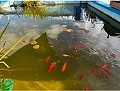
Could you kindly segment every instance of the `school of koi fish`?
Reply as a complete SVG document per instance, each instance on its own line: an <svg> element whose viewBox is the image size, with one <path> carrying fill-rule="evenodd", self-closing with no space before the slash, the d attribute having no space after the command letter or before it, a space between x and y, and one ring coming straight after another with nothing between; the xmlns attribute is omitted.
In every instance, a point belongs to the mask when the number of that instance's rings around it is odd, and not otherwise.
<svg viewBox="0 0 120 91"><path fill-rule="evenodd" d="M75 42L74 40L74 48L73 45L69 45L69 47L68 48L62 47L61 48L61 52L63 57L68 58L69 58L74 61L77 61L78 59L75 55L75 54L79 54L79 50L80 52L82 48L83 50L81 51L85 50L83 49L91 45L92 44L88 41L87 41L83 43L82 43L79 41ZM108 78L109 80L112 75L112 67L110 65L106 64L101 65L96 63L97 64L94 64L91 68L92 72L91 70L91 74L94 74L92 75L98 77L102 76L107 78L107 80ZM97 49L94 49L90 48L89 51L89 55L96 55L98 54L105 57L107 56L115 59L117 56L115 53L111 53L107 54L103 51L96 48ZM48 66L48 72L51 72L57 65L58 63L59 65L60 61L59 62L55 62L51 63L50 60L51 60L50 58L52 57L48 56L44 61ZM67 68L68 66L67 62L64 62L61 68L61 72L67 72ZM61 27L65 30L66 30L65 32L71 33L73 30L69 29L71 31L67 31L67 27L66 29L67 25L62 25ZM79 78L80 79L82 79L86 77L86 74L83 72L81 72ZM86 84L85 91L86 91L90 90L90 86ZM68 49L69 51L73 51L69 53L65 53L65 51L63 51ZM61 42L63 43L66 43L66 40L64 39L63 38ZM61 36L65 38L67 36L63 35ZM73 39L73 37L76 38L76 36L72 36ZM67 37L69 38L69 34ZM87 31L86 33L88 33ZM81 35L81 32L80 33Z"/></svg>

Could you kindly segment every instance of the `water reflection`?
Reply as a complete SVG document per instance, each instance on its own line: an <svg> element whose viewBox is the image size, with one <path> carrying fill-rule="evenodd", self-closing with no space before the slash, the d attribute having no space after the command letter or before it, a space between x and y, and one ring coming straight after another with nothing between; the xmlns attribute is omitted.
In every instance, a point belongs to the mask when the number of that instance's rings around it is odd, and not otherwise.
<svg viewBox="0 0 120 91"><path fill-rule="evenodd" d="M0 40L1 38L7 29L8 26L10 22L10 16L9 15L5 15L5 16L8 21L7 25L6 26L2 32L0 34Z"/></svg>
<svg viewBox="0 0 120 91"><path fill-rule="evenodd" d="M13 79L15 82L14 89L41 89L47 90L45 89L70 90L84 90L87 84L89 85L91 90L98 90L119 89L120 82L116 81L120 79L120 70L119 72L120 64L120 49L119 44L120 46L119 38L115 37L106 38L107 35L105 31L111 30L114 30L113 27L109 27L106 23L102 21L94 14L83 9L84 10L82 14L83 18L78 19L82 19L86 18L84 22L80 20L75 21L73 16L56 16L59 14L56 10L52 9L58 6L52 6L46 8L54 11L50 11L52 16L46 17L41 22L37 19L26 18L24 17L19 17L14 15L10 15L10 23L8 29L4 34L3 38L4 42L1 39L0 44L2 48L9 44L5 41L8 40L12 46L21 36L26 35L25 40L21 41L17 48L13 49L11 54L8 55L8 58L2 59L12 68L7 70L4 66L0 65L4 69L0 69L1 73L1 78L7 77ZM100 75L98 77L92 74L92 69L95 64L104 65L110 65L112 68L111 75L110 79L106 79L106 78L99 69L96 69ZM33 5L29 7L30 13L26 10L27 14L32 14L36 16L37 11L31 11L36 7ZM49 74L47 70L50 64L53 63L57 64L51 71ZM66 62L66 71L64 72L61 71L62 67ZM72 6L66 5L70 10ZM82 79L81 75L84 73L85 76ZM115 35L111 31L109 35ZM67 14L71 12L67 9L64 10L68 10ZM35 43L31 43L31 41L36 41ZM45 61L49 59L47 58L51 59L49 61ZM58 5L60 7L62 5ZM105 28L102 30L100 29Z"/></svg>
<svg viewBox="0 0 120 91"><path fill-rule="evenodd" d="M44 6L39 3L41 2L37 1L23 1L19 4L15 4L15 2L13 3L14 4L9 7L14 7L14 9L15 9L18 16L20 19L19 12L18 10L20 9L17 9L21 7L23 9L22 12L22 16L27 17L31 18L29 17L31 17L35 19L40 19L38 18L43 19L45 15L45 13Z"/></svg>
<svg viewBox="0 0 120 91"><path fill-rule="evenodd" d="M120 34L119 30L118 32L117 29L113 28L111 28L113 27L108 24L106 22L103 27L103 28L106 32L108 34L107 38L109 38L109 36L119 36Z"/></svg>
<svg viewBox="0 0 120 91"><path fill-rule="evenodd" d="M75 20L84 20L85 18L85 9L79 6L78 6L76 7L75 8Z"/></svg>

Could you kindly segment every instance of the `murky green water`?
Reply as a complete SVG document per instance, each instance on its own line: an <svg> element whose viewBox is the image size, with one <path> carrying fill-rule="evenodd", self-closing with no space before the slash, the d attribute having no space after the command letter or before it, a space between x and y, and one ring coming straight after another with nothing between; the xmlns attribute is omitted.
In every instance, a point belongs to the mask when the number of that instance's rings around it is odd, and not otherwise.
<svg viewBox="0 0 120 91"><path fill-rule="evenodd" d="M10 66L10 68L6 68L6 66L0 63L0 77L1 79L5 78L9 78L13 80L14 84L13 86L13 90L70 90L84 90L88 85L90 90L120 90L120 73L119 69L120 65L120 44L119 40L120 40L119 36L114 36L116 37L110 36L109 37L105 31L106 27L105 29L106 24L95 16L96 17L86 17L86 20L82 21L75 21L73 16L47 16L42 20L20 15L20 19L17 15L10 15L10 23L0 41L0 48L3 48L4 44L4 49L1 54L7 52L22 36L26 35L22 42L21 42L2 60ZM111 75L109 79L104 75L102 75L101 68L94 68L99 75L99 76L93 75L92 71L93 67L96 63L101 66L105 65L109 65L112 67L112 71L110 71ZM0 14L0 31L2 31L8 22L4 16ZM40 47L37 49L33 49L34 45L30 44L31 40L35 40ZM56 62L56 66L48 73L48 68L50 64ZM61 71L64 63L66 63L66 68L65 73ZM50 59L47 65L45 61L50 55ZM60 6L50 6L50 8L61 7ZM112 27L108 28L112 30ZM84 76L81 75L84 74Z"/></svg>

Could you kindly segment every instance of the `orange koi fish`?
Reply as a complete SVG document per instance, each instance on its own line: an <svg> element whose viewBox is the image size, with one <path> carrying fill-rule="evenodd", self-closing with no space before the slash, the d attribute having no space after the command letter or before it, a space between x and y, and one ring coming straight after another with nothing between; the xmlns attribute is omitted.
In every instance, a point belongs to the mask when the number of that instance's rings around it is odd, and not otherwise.
<svg viewBox="0 0 120 91"><path fill-rule="evenodd" d="M100 76L99 75L93 68L92 70L92 74L96 76Z"/></svg>
<svg viewBox="0 0 120 91"><path fill-rule="evenodd" d="M106 74L106 78L108 78L109 79L111 75L112 74Z"/></svg>
<svg viewBox="0 0 120 91"><path fill-rule="evenodd" d="M111 70L111 66L109 65L104 65L103 64L102 69L104 69L104 70L108 68L110 70Z"/></svg>
<svg viewBox="0 0 120 91"><path fill-rule="evenodd" d="M48 56L44 61L47 65L50 59L50 56Z"/></svg>
<svg viewBox="0 0 120 91"><path fill-rule="evenodd" d="M75 59L74 55L70 54L70 56L74 61Z"/></svg>
<svg viewBox="0 0 120 91"><path fill-rule="evenodd" d="M83 79L85 76L83 72L80 76L80 79Z"/></svg>
<svg viewBox="0 0 120 91"><path fill-rule="evenodd" d="M103 75L107 76L105 77L109 79L111 75L112 74L108 73L104 70L102 70L102 75Z"/></svg>
<svg viewBox="0 0 120 91"><path fill-rule="evenodd" d="M89 86L86 86L85 89L85 91L88 91L89 90Z"/></svg>
<svg viewBox="0 0 120 91"><path fill-rule="evenodd" d="M101 66L99 64L95 64L93 67L92 72L93 75L98 76L100 75L95 71L95 68L97 68Z"/></svg>
<svg viewBox="0 0 120 91"><path fill-rule="evenodd" d="M111 70L111 67L108 65L104 65L100 68L102 68L102 75L106 75L107 78L110 78L111 74L109 73L107 73L107 69L110 70Z"/></svg>
<svg viewBox="0 0 120 91"><path fill-rule="evenodd" d="M92 67L95 68L100 67L100 65L98 64L96 64Z"/></svg>
<svg viewBox="0 0 120 91"><path fill-rule="evenodd" d="M48 72L49 72L55 67L56 63L51 63L48 68Z"/></svg>
<svg viewBox="0 0 120 91"><path fill-rule="evenodd" d="M62 72L64 72L66 70L66 66L67 64L65 62L62 68Z"/></svg>

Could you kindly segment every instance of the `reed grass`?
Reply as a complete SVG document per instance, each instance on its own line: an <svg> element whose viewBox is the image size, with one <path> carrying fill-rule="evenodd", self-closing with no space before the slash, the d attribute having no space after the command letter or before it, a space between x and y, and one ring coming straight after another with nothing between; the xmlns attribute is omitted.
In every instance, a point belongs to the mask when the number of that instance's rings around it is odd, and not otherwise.
<svg viewBox="0 0 120 91"><path fill-rule="evenodd" d="M0 40L1 38L5 32L8 27L8 26L10 22L10 20L4 29L0 34Z"/></svg>
<svg viewBox="0 0 120 91"><path fill-rule="evenodd" d="M6 53L0 58L0 63L3 63L7 68L11 68L3 61L1 61L4 57L14 49L25 37L24 35L23 37L18 40Z"/></svg>
<svg viewBox="0 0 120 91"><path fill-rule="evenodd" d="M24 36L18 40L6 53L0 58L0 62L8 53L10 53L21 41L26 37Z"/></svg>

